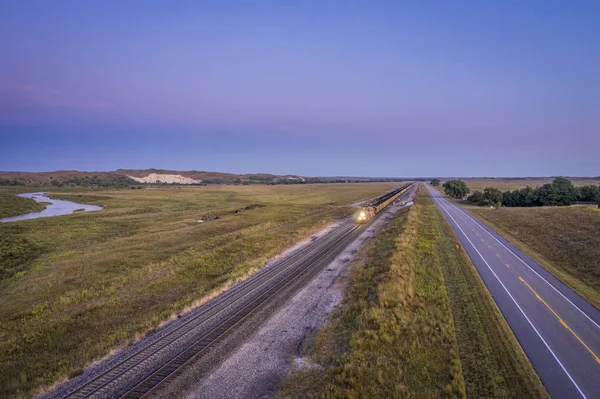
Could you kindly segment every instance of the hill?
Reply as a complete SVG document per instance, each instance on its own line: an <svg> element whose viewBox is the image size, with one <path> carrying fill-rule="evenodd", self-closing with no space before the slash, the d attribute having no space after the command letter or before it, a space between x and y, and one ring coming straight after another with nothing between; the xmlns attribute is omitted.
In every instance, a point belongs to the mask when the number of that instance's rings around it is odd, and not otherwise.
<svg viewBox="0 0 600 399"><path fill-rule="evenodd" d="M86 186L119 187L148 183L153 184L200 184L204 185L215 184L284 184L319 183L331 181L324 178L307 178L294 175L256 174L236 174L193 170L189 171L182 171L159 169L147 169L143 170L129 169L120 169L115 171L101 172L92 172L69 170L65 170L50 172L0 172L0 186Z"/></svg>

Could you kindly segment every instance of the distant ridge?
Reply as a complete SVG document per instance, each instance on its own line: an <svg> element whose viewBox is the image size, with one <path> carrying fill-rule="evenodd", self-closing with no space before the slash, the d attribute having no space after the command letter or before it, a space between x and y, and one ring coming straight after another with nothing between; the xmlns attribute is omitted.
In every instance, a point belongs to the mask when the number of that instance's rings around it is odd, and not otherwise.
<svg viewBox="0 0 600 399"><path fill-rule="evenodd" d="M62 170L50 172L0 172L0 185L23 186L90 186L119 187L144 184L179 184L183 185L196 184L204 185L215 184L286 184L323 183L331 180L319 178L309 178L293 175L279 175L262 173L250 174L238 174L192 170L188 171L183 171L160 169L119 169L115 171L93 172L69 170Z"/></svg>

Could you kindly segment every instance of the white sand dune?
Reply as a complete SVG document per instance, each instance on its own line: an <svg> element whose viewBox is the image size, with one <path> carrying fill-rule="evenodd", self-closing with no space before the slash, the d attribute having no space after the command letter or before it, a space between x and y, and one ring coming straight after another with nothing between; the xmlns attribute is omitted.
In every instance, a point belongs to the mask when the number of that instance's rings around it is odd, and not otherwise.
<svg viewBox="0 0 600 399"><path fill-rule="evenodd" d="M145 183L166 183L173 184L171 183L182 184L194 184L201 183L201 180L195 180L181 175L167 174L162 174L152 173L147 176L143 177L136 177L127 175L128 177L138 182Z"/></svg>

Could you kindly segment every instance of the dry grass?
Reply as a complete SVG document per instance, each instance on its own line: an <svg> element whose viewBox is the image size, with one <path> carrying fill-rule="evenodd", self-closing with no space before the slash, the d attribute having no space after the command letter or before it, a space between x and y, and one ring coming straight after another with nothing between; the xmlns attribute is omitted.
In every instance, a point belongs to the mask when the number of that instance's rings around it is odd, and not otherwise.
<svg viewBox="0 0 600 399"><path fill-rule="evenodd" d="M281 389L281 396L325 398L370 397L377 398L408 397L465 397L465 387L452 318L441 269L435 250L439 235L431 221L434 216L422 203L424 193L421 189L415 206L397 215L377 236L367 249L368 259L364 264L354 269L344 301L334 312L331 322L317 334L314 345L309 350L311 358L322 367L296 371Z"/></svg>
<svg viewBox="0 0 600 399"><path fill-rule="evenodd" d="M393 187L392 183L297 185L291 186L169 187L153 189L74 190L62 196L104 205L104 211L0 224L0 251L2 274L0 287L0 397L26 397L127 343L232 281L261 266L266 261L328 222L352 212L348 204L375 196ZM220 219L203 223L196 222L202 215L218 215ZM265 206L245 210L251 203Z"/></svg>
<svg viewBox="0 0 600 399"><path fill-rule="evenodd" d="M421 186L414 207L394 218L361 253L368 260L355 268L343 302L332 314L330 322L320 330L306 352L316 366L294 370L281 388L280 397L345 398L481 397L530 398L543 398L547 395L540 381L463 249L425 190Z"/></svg>
<svg viewBox="0 0 600 399"><path fill-rule="evenodd" d="M571 206L565 207L509 208L492 209L472 207L468 209L482 219L498 232L597 307L600 308L600 209L592 206Z"/></svg>

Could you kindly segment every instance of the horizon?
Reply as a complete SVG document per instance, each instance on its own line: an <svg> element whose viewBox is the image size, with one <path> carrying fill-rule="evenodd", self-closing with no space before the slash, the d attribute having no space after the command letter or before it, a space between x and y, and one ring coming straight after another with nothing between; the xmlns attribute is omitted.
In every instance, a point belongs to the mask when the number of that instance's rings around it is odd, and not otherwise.
<svg viewBox="0 0 600 399"><path fill-rule="evenodd" d="M353 2L285 4L274 2L181 3L147 2L142 6L110 2L100 4L66 3L61 5L39 2L0 4L0 50L5 57L0 67L0 136L3 145L0 170L35 172L64 170L110 171L122 168L137 169L206 170L237 174L266 173L282 175L364 177L384 176L591 177L600 175L596 152L600 145L600 81L596 76L600 66L600 26L595 22L600 8L597 2L505 4L470 2L409 4Z"/></svg>
<svg viewBox="0 0 600 399"><path fill-rule="evenodd" d="M4 170L0 170L0 173L15 174L24 173L28 174L45 173L77 172L80 173L112 173L129 170L134 171L159 171L185 173L189 172L218 173L237 175L258 175L293 176L313 178L340 178L381 179L391 179L422 180L439 179L443 181L451 179L495 179L502 180L547 179L561 177L572 179L600 179L600 175L596 176L592 175L587 176L581 175L577 176L571 175L510 176L449 176L401 176L383 175L379 176L353 175L302 175L293 173L279 174L264 171L241 173L236 173L224 171L194 169L186 170L180 170L161 168L147 168L143 169L121 168L111 170L86 170L68 169L40 171Z"/></svg>

